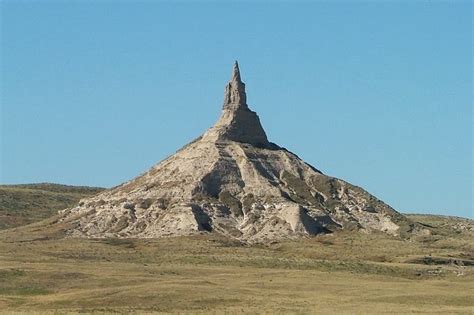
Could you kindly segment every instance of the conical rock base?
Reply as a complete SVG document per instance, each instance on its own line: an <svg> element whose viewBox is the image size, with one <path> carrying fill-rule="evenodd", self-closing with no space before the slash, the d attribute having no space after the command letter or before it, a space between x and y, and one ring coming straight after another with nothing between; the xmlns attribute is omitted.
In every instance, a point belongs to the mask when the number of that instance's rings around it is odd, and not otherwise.
<svg viewBox="0 0 474 315"><path fill-rule="evenodd" d="M86 237L142 237L146 238L197 234L212 232L251 242L308 236L330 232L340 229L353 229L367 232L380 231L395 235L401 235L422 229L389 206L360 188L338 179L325 175L290 152L268 141L257 114L249 109L246 103L245 86L240 79L240 73L236 63L231 81L227 86L222 116L216 124L201 137L186 146L139 177L91 198L84 199L76 207L62 211L62 220L73 221L75 227L67 232L69 236Z"/></svg>

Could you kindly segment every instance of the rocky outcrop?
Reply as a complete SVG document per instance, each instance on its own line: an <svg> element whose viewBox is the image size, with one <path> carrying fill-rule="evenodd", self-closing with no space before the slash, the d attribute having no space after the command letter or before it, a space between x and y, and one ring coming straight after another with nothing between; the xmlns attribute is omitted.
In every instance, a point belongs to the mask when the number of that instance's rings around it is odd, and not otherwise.
<svg viewBox="0 0 474 315"><path fill-rule="evenodd" d="M88 237L159 237L212 232L251 242L313 235L343 229L352 229L366 232L380 231L394 235L400 235L416 231L419 227L384 203L360 188L338 179L326 175L304 162L294 154L269 142L256 113L250 110L246 102L245 86L241 79L237 62L234 66L231 80L226 87L222 114L218 122L201 137L186 146L139 177L91 198L84 199L78 206L62 211L62 220L73 221L75 228L68 231L69 236Z"/></svg>
<svg viewBox="0 0 474 315"><path fill-rule="evenodd" d="M225 89L224 102L223 109L231 107L241 107L248 108L246 103L246 99L245 84L241 80L240 71L237 60L235 61L230 82L227 85Z"/></svg>
<svg viewBox="0 0 474 315"><path fill-rule="evenodd" d="M241 80L239 67L237 62L235 62L231 79L225 89L224 102L222 114L217 123L203 135L203 141L219 142L232 141L243 143L247 143L262 148L268 148L273 146L268 141L266 134L261 124L258 116L255 112L251 111L246 103L246 98L245 85Z"/></svg>

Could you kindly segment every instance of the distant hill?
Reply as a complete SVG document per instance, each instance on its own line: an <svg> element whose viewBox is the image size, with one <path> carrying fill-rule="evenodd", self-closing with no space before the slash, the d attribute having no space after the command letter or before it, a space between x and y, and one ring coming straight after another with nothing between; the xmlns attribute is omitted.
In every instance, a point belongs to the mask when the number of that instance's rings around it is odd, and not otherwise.
<svg viewBox="0 0 474 315"><path fill-rule="evenodd" d="M464 237L474 237L474 220L467 218L460 217L454 216L438 215L430 214L404 214L409 218L415 222L417 222L435 232L438 237L457 237L455 238Z"/></svg>
<svg viewBox="0 0 474 315"><path fill-rule="evenodd" d="M0 229L6 229L28 224L45 219L53 215L59 210L73 206L82 198L94 195L104 190L104 188L80 186L73 186L45 183L37 184L11 185L0 185Z"/></svg>

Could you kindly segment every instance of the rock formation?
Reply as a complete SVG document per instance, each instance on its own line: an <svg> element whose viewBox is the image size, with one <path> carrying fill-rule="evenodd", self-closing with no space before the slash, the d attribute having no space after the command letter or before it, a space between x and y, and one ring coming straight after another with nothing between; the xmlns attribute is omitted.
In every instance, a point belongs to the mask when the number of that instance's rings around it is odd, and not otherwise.
<svg viewBox="0 0 474 315"><path fill-rule="evenodd" d="M202 141L218 142L233 141L244 143L248 143L261 148L270 148L271 146L267 139L266 134L260 122L258 115L254 112L250 110L246 102L245 84L241 81L240 72L237 61L235 61L231 80L225 88L224 102L222 115L216 124L204 134Z"/></svg>
<svg viewBox="0 0 474 315"><path fill-rule="evenodd" d="M62 220L74 223L67 235L81 237L160 237L212 232L247 241L258 241L306 236L330 232L340 229L352 229L366 232L380 231L395 235L400 235L419 230L419 227L384 203L362 189L339 179L328 176L303 161L294 154L268 141L257 114L249 109L246 99L245 86L241 79L237 61L234 66L231 79L226 87L222 114L217 123L202 136L187 145L140 176L91 198L83 199L76 207L61 211Z"/></svg>

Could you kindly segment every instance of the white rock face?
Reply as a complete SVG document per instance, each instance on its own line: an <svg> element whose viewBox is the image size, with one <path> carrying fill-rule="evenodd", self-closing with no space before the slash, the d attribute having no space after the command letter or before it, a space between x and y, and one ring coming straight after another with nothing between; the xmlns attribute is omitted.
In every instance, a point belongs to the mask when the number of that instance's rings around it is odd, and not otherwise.
<svg viewBox="0 0 474 315"><path fill-rule="evenodd" d="M245 86L241 81L238 66L236 62L230 83L227 85L222 115L218 122L201 137L186 146L139 177L91 198L83 199L76 207L62 211L62 220L73 221L75 228L68 231L70 236L87 237L161 237L213 232L248 241L258 241L306 236L330 232L341 228L362 230L368 232L376 230L396 235L418 228L412 222L362 189L340 180L323 174L288 151L268 141L257 114L249 109L246 103Z"/></svg>

